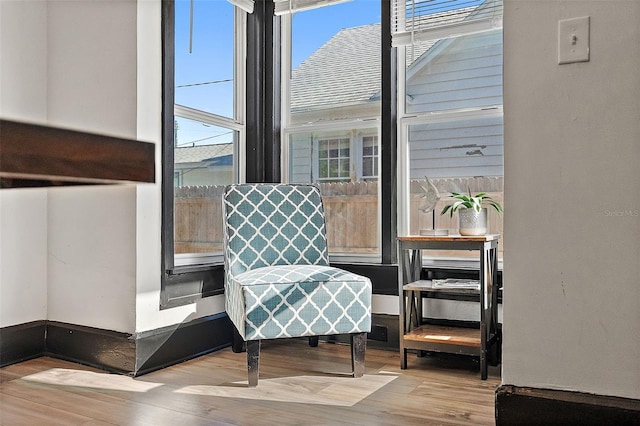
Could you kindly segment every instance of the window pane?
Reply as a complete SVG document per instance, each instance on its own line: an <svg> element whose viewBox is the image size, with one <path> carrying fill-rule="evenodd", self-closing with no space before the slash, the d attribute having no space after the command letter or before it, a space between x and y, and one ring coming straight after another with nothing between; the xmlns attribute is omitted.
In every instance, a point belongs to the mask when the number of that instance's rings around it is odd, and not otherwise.
<svg viewBox="0 0 640 426"><path fill-rule="evenodd" d="M292 46L291 102L290 107L292 124L296 123L375 116L379 115L381 82L380 77L380 5L379 1L363 0L355 0L350 2L295 13L293 17Z"/></svg>
<svg viewBox="0 0 640 426"><path fill-rule="evenodd" d="M221 252L222 248L222 223L221 198L224 187L233 182L234 173L233 166L234 156L233 149L236 132L231 130L184 118L177 117L175 125L177 145L174 149L174 169L176 186L174 190L174 245L176 254Z"/></svg>
<svg viewBox="0 0 640 426"><path fill-rule="evenodd" d="M380 2L368 0L352 1L295 13L292 18L291 47L292 68L289 81L290 101L288 122L284 126L288 135L288 143L283 144L288 151L289 165L289 181L295 183L318 183L321 189L327 218L327 229L330 254L355 255L379 254L379 232L377 158L373 160L372 154L363 155L361 133L377 135L376 120L380 115L381 63ZM315 127L315 131L297 130L296 126L310 125Z"/></svg>
<svg viewBox="0 0 640 426"><path fill-rule="evenodd" d="M458 233L458 215L440 214L444 206L451 203L450 192L486 192L503 206L504 190L502 116L472 119L459 119L442 123L409 125L410 199L410 234L417 235L423 229L432 229L435 217L435 229L448 229L450 233ZM427 186L425 176L435 185L441 196L433 211L427 209L425 193ZM488 213L488 234L502 234L503 228L502 216L490 209ZM439 252L441 256L460 256L462 252ZM499 245L500 257L502 253L502 245Z"/></svg>
<svg viewBox="0 0 640 426"><path fill-rule="evenodd" d="M349 139L323 139L318 141L317 145L319 170L318 177L322 180L342 180L350 177Z"/></svg>
<svg viewBox="0 0 640 426"><path fill-rule="evenodd" d="M191 2L186 0L177 0L175 4L175 103L230 118L234 118L234 7L229 1L194 0L193 5L193 25L190 24Z"/></svg>
<svg viewBox="0 0 640 426"><path fill-rule="evenodd" d="M176 266L212 262L211 255L222 251L221 195L225 185L235 182L234 149L239 138L235 118L234 91L238 90L235 72L235 37L244 37L239 31L236 35L234 6L227 1L193 0L177 0L175 4L175 87L174 158L174 262Z"/></svg>

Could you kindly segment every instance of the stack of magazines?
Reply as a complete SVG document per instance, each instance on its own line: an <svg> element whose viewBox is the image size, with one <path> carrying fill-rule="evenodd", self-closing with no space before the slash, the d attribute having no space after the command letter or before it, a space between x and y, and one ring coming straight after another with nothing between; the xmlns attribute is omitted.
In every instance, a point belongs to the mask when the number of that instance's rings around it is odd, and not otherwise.
<svg viewBox="0 0 640 426"><path fill-rule="evenodd" d="M450 279L436 279L432 280L432 288L453 289L469 289L480 290L480 280L460 279L448 278Z"/></svg>

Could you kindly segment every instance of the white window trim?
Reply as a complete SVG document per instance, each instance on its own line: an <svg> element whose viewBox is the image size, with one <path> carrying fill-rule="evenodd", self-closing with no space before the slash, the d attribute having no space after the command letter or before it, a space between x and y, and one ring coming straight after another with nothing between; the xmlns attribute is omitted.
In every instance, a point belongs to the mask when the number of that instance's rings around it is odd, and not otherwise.
<svg viewBox="0 0 640 426"><path fill-rule="evenodd" d="M380 139L378 134L374 134L359 132L356 138L357 142L356 147L358 155L356 155L356 159L359 155L361 161L358 161L356 165L357 169L357 175L359 180L362 180L376 178L380 178ZM370 157L374 157L377 163L376 169L379 173L376 175L364 175L364 138L368 137L375 138L378 149L374 156L367 156Z"/></svg>
<svg viewBox="0 0 640 426"><path fill-rule="evenodd" d="M316 179L319 182L327 182L336 181L349 182L353 173L353 165L354 163L353 158L354 154L353 149L353 138L350 134L342 135L328 135L321 135L323 136L314 135L312 138L312 142L314 147L313 152L316 153L314 162L317 170ZM340 164L342 159L348 158L349 164L349 175L345 177L335 176L321 177L320 174L320 143L326 141L331 141L334 140L340 141L347 140L349 145L349 157L342 157L339 153L337 158ZM341 151L339 147L337 151ZM328 161L331 157L327 157ZM340 175L340 170L338 172Z"/></svg>
<svg viewBox="0 0 640 426"><path fill-rule="evenodd" d="M252 0L228 0L230 3L234 5L248 13L253 13L254 9L254 1Z"/></svg>
<svg viewBox="0 0 640 426"><path fill-rule="evenodd" d="M244 124L239 121L212 113L177 104L174 104L174 115L192 120L209 124L215 126L227 128L236 131L243 131L245 127Z"/></svg>
<svg viewBox="0 0 640 426"><path fill-rule="evenodd" d="M291 15L296 12L309 10L322 7L346 2L351 0L274 0L274 13L276 16L287 15Z"/></svg>

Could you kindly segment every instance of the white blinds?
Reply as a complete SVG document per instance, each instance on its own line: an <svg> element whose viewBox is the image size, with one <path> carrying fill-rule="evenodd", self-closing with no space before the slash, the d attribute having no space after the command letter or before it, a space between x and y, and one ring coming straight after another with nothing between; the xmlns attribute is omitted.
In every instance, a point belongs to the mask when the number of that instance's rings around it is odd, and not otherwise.
<svg viewBox="0 0 640 426"><path fill-rule="evenodd" d="M253 13L254 7L254 1L252 0L228 0L230 3L240 8L248 13Z"/></svg>
<svg viewBox="0 0 640 426"><path fill-rule="evenodd" d="M275 8L274 15L281 15L300 11L312 9L345 2L351 0L275 0L274 3Z"/></svg>
<svg viewBox="0 0 640 426"><path fill-rule="evenodd" d="M392 46L407 45L419 40L431 40L457 36L502 28L502 0L392 0L391 20L392 28Z"/></svg>

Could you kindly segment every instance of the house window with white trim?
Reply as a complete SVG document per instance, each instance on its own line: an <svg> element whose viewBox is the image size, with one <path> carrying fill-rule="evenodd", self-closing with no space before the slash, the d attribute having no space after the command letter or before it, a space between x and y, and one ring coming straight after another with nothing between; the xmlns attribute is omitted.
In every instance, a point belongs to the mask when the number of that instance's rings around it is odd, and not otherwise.
<svg viewBox="0 0 640 426"><path fill-rule="evenodd" d="M379 176L378 155L379 149L377 136L364 136L362 139L362 172L361 174L363 179L375 179Z"/></svg>
<svg viewBox="0 0 640 426"><path fill-rule="evenodd" d="M350 180L350 140L347 138L337 138L335 139L320 139L318 142L318 181L339 181Z"/></svg>

